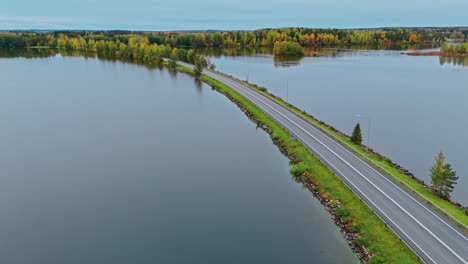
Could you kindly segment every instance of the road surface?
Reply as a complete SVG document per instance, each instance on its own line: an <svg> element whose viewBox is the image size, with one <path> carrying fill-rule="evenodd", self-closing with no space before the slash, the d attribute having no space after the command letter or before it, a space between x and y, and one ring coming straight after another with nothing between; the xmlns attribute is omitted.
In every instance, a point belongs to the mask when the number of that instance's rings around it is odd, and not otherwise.
<svg viewBox="0 0 468 264"><path fill-rule="evenodd" d="M300 141L360 197L375 213L393 229L396 234L418 254L421 259L427 263L448 264L464 263L468 264L468 235L436 211L385 175L315 127L273 101L250 88L242 84L215 72L204 69L204 74L225 84L254 104L291 133ZM183 66L193 69L193 65L181 62L177 62Z"/></svg>

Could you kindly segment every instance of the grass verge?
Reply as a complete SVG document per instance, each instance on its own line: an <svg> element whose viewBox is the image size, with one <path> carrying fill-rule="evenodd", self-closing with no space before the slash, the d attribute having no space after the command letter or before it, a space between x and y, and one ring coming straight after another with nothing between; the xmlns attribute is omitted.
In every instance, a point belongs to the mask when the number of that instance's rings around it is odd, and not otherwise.
<svg viewBox="0 0 468 264"><path fill-rule="evenodd" d="M243 97L222 83L202 74L200 78L215 89L224 94L241 108L247 116L263 129L268 132L275 143L291 161L291 172L293 176L311 190L330 212L353 249L361 260L361 261L374 264L379 263L422 263L407 245L403 243L395 233L363 202L336 176L300 142L295 139L292 135L263 112ZM193 75L193 70L178 65L177 67Z"/></svg>
<svg viewBox="0 0 468 264"><path fill-rule="evenodd" d="M372 164L383 173L387 175L397 182L402 186L420 198L436 210L444 215L455 224L462 228L466 233L468 230L468 210L462 206L443 199L432 193L424 186L413 177L408 176L408 172L387 158L372 151L366 152L365 147L357 145L350 141L348 136L338 131L333 127L328 125L324 122L316 119L311 115L284 101L281 98L269 93L266 88L257 86L222 73L219 73L225 76L236 81L248 86L278 103L290 111L296 114L309 123L320 129L357 155Z"/></svg>

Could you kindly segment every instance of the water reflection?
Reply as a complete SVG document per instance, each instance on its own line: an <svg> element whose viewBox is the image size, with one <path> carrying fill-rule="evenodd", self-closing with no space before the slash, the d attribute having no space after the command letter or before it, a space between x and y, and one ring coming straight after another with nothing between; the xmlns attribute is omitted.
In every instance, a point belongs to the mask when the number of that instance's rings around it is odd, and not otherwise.
<svg viewBox="0 0 468 264"><path fill-rule="evenodd" d="M460 66L468 66L468 56L440 56L439 59L440 65L449 64Z"/></svg>
<svg viewBox="0 0 468 264"><path fill-rule="evenodd" d="M197 78L194 78L194 82L196 89L196 90L200 95L202 92L202 88L203 84L201 80Z"/></svg>
<svg viewBox="0 0 468 264"><path fill-rule="evenodd" d="M171 78L171 79L176 80L177 78L177 76L178 72L176 68L172 67L168 67L168 71Z"/></svg>
<svg viewBox="0 0 468 264"><path fill-rule="evenodd" d="M273 61L274 59L274 66L277 67L286 67L297 66L299 65L301 60L304 57L298 56L274 56Z"/></svg>
<svg viewBox="0 0 468 264"><path fill-rule="evenodd" d="M58 53L62 56L73 57L98 58L105 61L114 62L118 61L128 63L143 65L149 69L161 69L163 65L140 63L140 62L124 58L117 58L114 56L99 55L95 53L77 51L50 49L0 49L0 58L12 58L16 57L31 58L55 57ZM304 56L291 56L287 57L281 56L272 56L274 67L291 67L300 65L301 60L305 57L317 57L334 58L354 56L364 56L375 55L371 51L378 47L366 46L352 46L349 48L306 48ZM273 55L273 49L270 47L257 47L255 48L209 48L201 50L204 55L214 58L220 58L225 56L232 57L237 57L269 55ZM397 46L390 46L382 50L392 53L396 51L410 50L431 49L439 48L437 45L399 45ZM468 66L468 57L463 57L439 56L440 65L449 64L464 66ZM379 51L378 55L382 55L382 51Z"/></svg>
<svg viewBox="0 0 468 264"><path fill-rule="evenodd" d="M257 54L271 54L273 53L273 49L269 47L255 47L253 48L210 48L202 49L201 52L207 56L218 58L225 56L249 56Z"/></svg>
<svg viewBox="0 0 468 264"><path fill-rule="evenodd" d="M56 50L52 49L0 49L0 58L13 58L17 57L28 58L41 58L52 57L56 56L57 52Z"/></svg>
<svg viewBox="0 0 468 264"><path fill-rule="evenodd" d="M305 48L304 56L296 56L292 57L276 56L273 55L273 49L269 47L241 48L210 48L202 49L201 52L206 56L217 59L224 57L243 57L262 56L266 55L271 56L273 65L276 67L291 67L300 65L301 62L304 57L313 57L336 58L355 56L372 56L393 55L398 54L398 51L421 50L438 50L439 46L436 44L420 44L418 45L391 45L386 47L378 46L352 46L344 48L322 48L318 47L310 48ZM467 57L440 57L441 64L468 65L467 61Z"/></svg>
<svg viewBox="0 0 468 264"><path fill-rule="evenodd" d="M362 46L356 45L344 47L325 48L321 47L311 47L305 48L305 56L319 56L322 54L330 55L334 51L347 50L345 51L360 50L387 50L391 51L410 50L430 49L439 48L440 46L436 44L424 44L412 45L407 44L403 45L375 46ZM219 58L223 56L248 56L262 54L273 55L273 47L252 47L250 48L206 48L201 50L205 55L216 58Z"/></svg>
<svg viewBox="0 0 468 264"><path fill-rule="evenodd" d="M84 57L85 59L92 58L97 58L103 61L110 62L114 63L119 62L126 64L135 64L144 66L148 69L150 70L155 69L162 69L165 67L161 64L155 63L143 63L139 60L120 57L112 56L104 54L99 54L91 52L81 51L60 50L56 51L62 56L67 57Z"/></svg>

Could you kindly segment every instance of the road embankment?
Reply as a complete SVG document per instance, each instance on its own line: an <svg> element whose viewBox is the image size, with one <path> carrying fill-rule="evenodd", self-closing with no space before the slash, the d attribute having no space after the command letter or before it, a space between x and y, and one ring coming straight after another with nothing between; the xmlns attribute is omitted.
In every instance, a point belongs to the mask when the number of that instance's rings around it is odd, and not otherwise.
<svg viewBox="0 0 468 264"><path fill-rule="evenodd" d="M330 170L300 142L290 133L257 107L226 85L203 74L200 79L212 86L217 91L223 94L236 104L246 115L250 119L270 135L271 139L278 147L291 161L291 173L296 181L300 182L314 194L331 214L335 222L360 260L364 262L373 263L421 263L418 258L383 221ZM177 66L182 70L193 75L193 70L182 66Z"/></svg>

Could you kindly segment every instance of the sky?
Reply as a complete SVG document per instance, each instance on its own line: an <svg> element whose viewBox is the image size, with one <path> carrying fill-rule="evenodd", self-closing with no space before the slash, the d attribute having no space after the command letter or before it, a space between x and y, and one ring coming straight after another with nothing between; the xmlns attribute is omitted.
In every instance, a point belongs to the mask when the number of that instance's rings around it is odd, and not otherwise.
<svg viewBox="0 0 468 264"><path fill-rule="evenodd" d="M321 28L351 28L397 26L468 26L468 0L394 0L390 1L370 0L235 0L228 1L220 0L126 0L72 0L0 0L0 29L75 29L106 30L115 29L156 31L173 30L204 30L213 29L224 30L270 28L293 26Z"/></svg>

